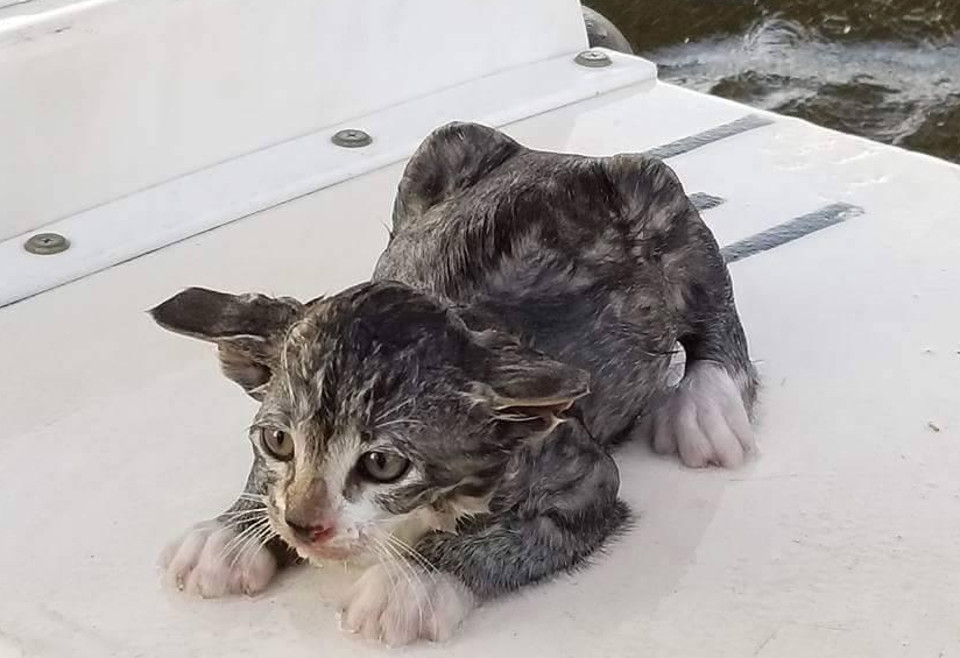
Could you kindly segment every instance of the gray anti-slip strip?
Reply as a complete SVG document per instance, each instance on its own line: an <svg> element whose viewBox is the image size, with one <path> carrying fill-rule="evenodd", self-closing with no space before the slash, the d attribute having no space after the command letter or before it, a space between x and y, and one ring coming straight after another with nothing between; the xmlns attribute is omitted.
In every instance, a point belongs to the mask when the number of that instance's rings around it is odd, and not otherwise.
<svg viewBox="0 0 960 658"><path fill-rule="evenodd" d="M645 155L663 159L674 157L694 150L710 144L754 129L773 124L773 120L757 114L750 114L732 122L715 127L702 132L646 151Z"/></svg>
<svg viewBox="0 0 960 658"><path fill-rule="evenodd" d="M850 218L864 214L864 208L846 203L834 203L819 210L793 219L724 247L721 252L726 262L731 263L764 251L777 247L820 230L842 222Z"/></svg>
<svg viewBox="0 0 960 658"><path fill-rule="evenodd" d="M725 199L706 193L698 192L689 195L689 199L697 210L701 212L717 207L725 202Z"/></svg>

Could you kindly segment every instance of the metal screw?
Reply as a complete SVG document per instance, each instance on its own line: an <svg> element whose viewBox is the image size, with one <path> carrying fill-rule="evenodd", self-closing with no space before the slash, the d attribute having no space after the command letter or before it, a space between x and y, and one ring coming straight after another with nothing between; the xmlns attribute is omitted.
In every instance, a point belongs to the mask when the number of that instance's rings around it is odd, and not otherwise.
<svg viewBox="0 0 960 658"><path fill-rule="evenodd" d="M587 50L578 54L575 58L575 63L584 67L599 68L609 66L613 63L611 59L606 53L598 50Z"/></svg>
<svg viewBox="0 0 960 658"><path fill-rule="evenodd" d="M56 233L41 233L31 237L25 242L23 246L26 251L33 254L42 255L51 255L60 253L67 250L70 246L70 241L63 235Z"/></svg>
<svg viewBox="0 0 960 658"><path fill-rule="evenodd" d="M373 141L371 136L367 133L358 129L346 129L339 131L332 136L331 140L335 145L346 148L358 148L370 145Z"/></svg>

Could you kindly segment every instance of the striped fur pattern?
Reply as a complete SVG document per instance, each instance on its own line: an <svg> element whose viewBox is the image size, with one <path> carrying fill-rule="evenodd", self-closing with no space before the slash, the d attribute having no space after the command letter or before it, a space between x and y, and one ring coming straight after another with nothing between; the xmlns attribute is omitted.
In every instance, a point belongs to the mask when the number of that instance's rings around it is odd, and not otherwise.
<svg viewBox="0 0 960 658"><path fill-rule="evenodd" d="M152 314L163 327L218 344L223 371L262 404L250 430L255 463L242 498L215 523L233 534L234 554L246 550L262 567L253 577L218 568L216 594L264 587L276 568L295 559L370 561L369 571L343 606L343 628L395 644L447 638L475 604L581 566L628 523L629 511L618 498L619 473L610 451L621 442L640 437L691 466L738 466L754 447L750 418L757 394L757 379L735 307L731 282L716 243L669 167L641 154L596 158L528 150L498 131L473 124L449 124L431 135L409 162L397 194L391 238L370 282L309 302L191 288L158 306ZM231 540L207 527L168 550L167 573L174 583L197 583L206 539ZM387 454L407 465L402 474L389 482L371 482L360 462L369 454ZM667 386L668 367L678 345L686 355L686 374L676 387ZM333 528L321 541L306 541L296 527ZM289 456L278 459L268 437L288 437Z"/></svg>

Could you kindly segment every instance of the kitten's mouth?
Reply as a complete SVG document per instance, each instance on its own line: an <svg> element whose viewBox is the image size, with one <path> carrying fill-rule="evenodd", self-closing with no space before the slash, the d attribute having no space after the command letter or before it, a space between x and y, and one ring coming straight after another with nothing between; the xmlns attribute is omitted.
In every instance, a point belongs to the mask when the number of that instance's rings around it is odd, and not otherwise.
<svg viewBox="0 0 960 658"><path fill-rule="evenodd" d="M296 547L298 553L306 559L313 561L327 562L330 561L349 561L357 555L356 551L344 547L311 545L305 546L301 544Z"/></svg>
<svg viewBox="0 0 960 658"><path fill-rule="evenodd" d="M348 540L344 541L344 537L328 536L318 541L309 543L293 538L287 540L302 558L313 562L352 561L364 552L359 544Z"/></svg>
<svg viewBox="0 0 960 658"><path fill-rule="evenodd" d="M296 535L286 524L280 523L271 517L271 524L283 540L296 551L301 558L314 562L350 561L363 552L362 546L346 537L339 535L332 529L317 536L315 541L309 542L305 541Z"/></svg>

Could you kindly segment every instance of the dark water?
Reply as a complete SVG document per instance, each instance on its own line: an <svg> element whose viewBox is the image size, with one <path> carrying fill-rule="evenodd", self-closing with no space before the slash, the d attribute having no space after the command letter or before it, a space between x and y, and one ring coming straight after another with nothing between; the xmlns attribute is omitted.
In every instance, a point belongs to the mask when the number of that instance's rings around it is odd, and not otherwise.
<svg viewBox="0 0 960 658"><path fill-rule="evenodd" d="M610 18L631 41L636 52L660 64L661 79L785 114L801 117L825 126L960 162L960 0L590 0L586 3Z"/></svg>

